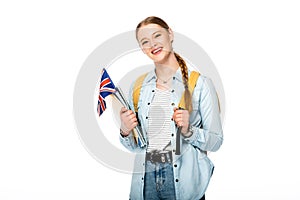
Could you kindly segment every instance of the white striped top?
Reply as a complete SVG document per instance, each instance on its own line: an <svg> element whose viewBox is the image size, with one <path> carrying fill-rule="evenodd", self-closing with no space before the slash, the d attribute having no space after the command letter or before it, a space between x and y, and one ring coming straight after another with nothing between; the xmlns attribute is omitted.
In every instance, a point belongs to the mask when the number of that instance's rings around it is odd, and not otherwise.
<svg viewBox="0 0 300 200"><path fill-rule="evenodd" d="M147 149L147 153L153 150L161 150L165 148L167 146L171 139L171 124L172 120L171 119L173 112L173 108L171 104L171 92L168 90L164 90L156 89L154 95L153 100L150 105L149 111L148 122L149 128L147 134L148 134L148 138L149 144Z"/></svg>

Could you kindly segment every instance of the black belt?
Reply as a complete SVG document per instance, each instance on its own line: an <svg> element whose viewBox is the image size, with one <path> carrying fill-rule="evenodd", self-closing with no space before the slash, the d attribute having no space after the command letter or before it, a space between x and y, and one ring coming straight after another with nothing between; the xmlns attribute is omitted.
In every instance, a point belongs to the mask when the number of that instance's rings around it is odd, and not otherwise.
<svg viewBox="0 0 300 200"><path fill-rule="evenodd" d="M152 152L147 152L146 155L146 160L148 160L152 162L153 163L172 163L172 151L150 151Z"/></svg>

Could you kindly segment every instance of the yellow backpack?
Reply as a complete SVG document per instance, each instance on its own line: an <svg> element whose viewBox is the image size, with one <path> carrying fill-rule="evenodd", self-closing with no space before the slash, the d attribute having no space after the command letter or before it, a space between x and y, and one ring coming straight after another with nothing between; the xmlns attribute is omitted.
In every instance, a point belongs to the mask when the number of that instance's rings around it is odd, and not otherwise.
<svg viewBox="0 0 300 200"><path fill-rule="evenodd" d="M148 73L141 75L136 81L134 85L133 92L133 99L134 109L136 113L138 110L138 102L140 94L140 91L144 80ZM188 85L190 93L192 94L199 76L200 76L200 73L195 71L192 71L189 78ZM185 108L184 96L183 94L179 103L178 107Z"/></svg>

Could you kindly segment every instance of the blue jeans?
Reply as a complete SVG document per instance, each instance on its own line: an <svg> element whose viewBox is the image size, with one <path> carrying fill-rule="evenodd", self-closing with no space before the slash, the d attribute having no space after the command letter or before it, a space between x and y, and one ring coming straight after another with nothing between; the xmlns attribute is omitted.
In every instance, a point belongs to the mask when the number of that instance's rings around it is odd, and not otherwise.
<svg viewBox="0 0 300 200"><path fill-rule="evenodd" d="M173 172L172 163L151 163L151 161L147 161L146 164L146 171L144 179L144 200L174 200L176 199L174 182L174 177ZM205 200L205 195L200 199L201 200Z"/></svg>
<svg viewBox="0 0 300 200"><path fill-rule="evenodd" d="M146 171L144 179L144 199L147 200L175 200L176 198L175 194L174 179L172 164L173 163L151 163L151 161L147 161L146 164Z"/></svg>

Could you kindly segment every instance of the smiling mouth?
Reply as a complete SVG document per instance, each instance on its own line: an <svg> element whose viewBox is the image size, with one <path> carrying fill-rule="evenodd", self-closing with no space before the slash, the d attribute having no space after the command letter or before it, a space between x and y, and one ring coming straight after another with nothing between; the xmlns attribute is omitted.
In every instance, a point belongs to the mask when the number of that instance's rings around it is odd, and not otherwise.
<svg viewBox="0 0 300 200"><path fill-rule="evenodd" d="M157 48L151 51L151 53L155 55L159 54L162 50L164 48L160 47L158 48Z"/></svg>

